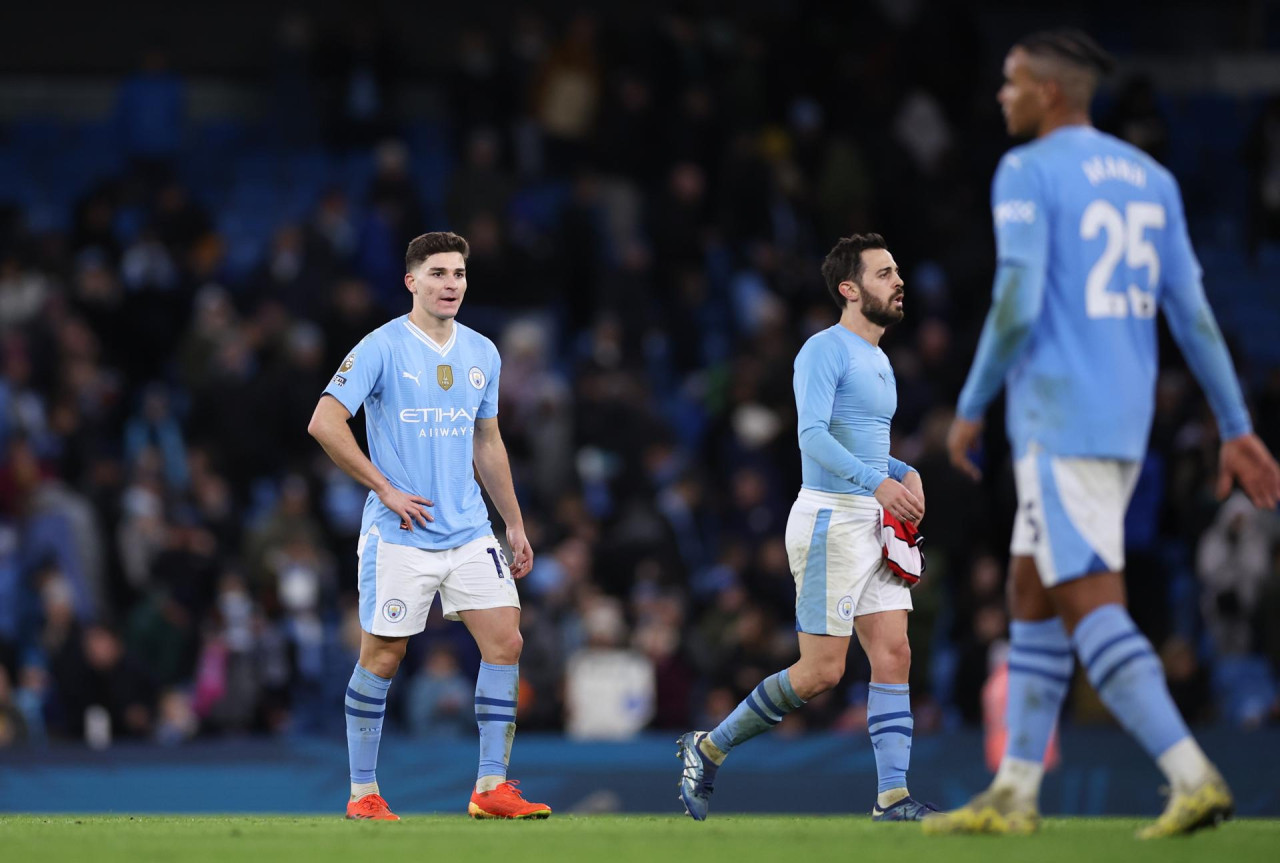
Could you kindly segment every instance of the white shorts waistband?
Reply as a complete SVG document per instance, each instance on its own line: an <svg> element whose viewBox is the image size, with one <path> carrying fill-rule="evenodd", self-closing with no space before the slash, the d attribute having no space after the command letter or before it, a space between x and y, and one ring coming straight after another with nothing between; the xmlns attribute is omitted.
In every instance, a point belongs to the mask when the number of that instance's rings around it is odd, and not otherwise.
<svg viewBox="0 0 1280 863"><path fill-rule="evenodd" d="M802 487L796 500L835 510L853 512L878 512L881 508L875 497L842 493L825 492Z"/></svg>

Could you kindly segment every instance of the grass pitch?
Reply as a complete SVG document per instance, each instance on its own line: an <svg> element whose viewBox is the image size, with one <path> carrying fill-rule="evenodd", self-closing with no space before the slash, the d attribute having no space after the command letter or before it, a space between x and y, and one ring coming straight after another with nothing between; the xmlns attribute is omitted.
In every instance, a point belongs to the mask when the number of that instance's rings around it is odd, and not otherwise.
<svg viewBox="0 0 1280 863"><path fill-rule="evenodd" d="M723 861L922 860L931 863L1018 861L1077 863L1178 863L1182 861L1273 861L1280 852L1280 820L1237 820L1190 837L1141 843L1132 837L1141 820L1109 818L1048 819L1037 837L924 837L915 824L873 824L863 817L716 816L701 824L680 816L555 816L544 822L473 822L464 816L408 815L399 823L347 822L339 816L0 816L0 858L6 861L66 861L102 863L269 861L276 863L337 863L409 861L541 861L607 863L634 861Z"/></svg>

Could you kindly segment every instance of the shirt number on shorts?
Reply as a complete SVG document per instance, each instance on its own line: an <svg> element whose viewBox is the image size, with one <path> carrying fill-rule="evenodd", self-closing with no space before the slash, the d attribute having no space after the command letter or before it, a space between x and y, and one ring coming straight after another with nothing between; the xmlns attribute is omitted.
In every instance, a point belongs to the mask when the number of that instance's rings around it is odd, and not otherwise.
<svg viewBox="0 0 1280 863"><path fill-rule="evenodd" d="M1035 501L1028 501L1025 508L1026 512L1025 520L1032 532L1032 542L1038 544L1040 540L1041 528L1036 506Z"/></svg>
<svg viewBox="0 0 1280 863"><path fill-rule="evenodd" d="M503 566L506 562L505 555L501 549L490 547L486 549L494 562L497 574L500 579L504 578Z"/></svg>

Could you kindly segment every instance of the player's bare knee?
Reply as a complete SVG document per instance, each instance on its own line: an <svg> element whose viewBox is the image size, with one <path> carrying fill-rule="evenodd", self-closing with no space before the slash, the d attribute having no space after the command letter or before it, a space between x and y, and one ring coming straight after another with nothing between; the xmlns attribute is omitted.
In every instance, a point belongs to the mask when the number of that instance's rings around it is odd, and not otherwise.
<svg viewBox="0 0 1280 863"><path fill-rule="evenodd" d="M512 665L518 662L522 652L523 640L520 631L516 630L497 639L490 649L491 657L486 660L494 664Z"/></svg>
<svg viewBox="0 0 1280 863"><path fill-rule="evenodd" d="M909 676L911 661L911 648L908 640L905 636L890 643L879 645L868 653L872 668L873 679L888 683L906 682Z"/></svg>
<svg viewBox="0 0 1280 863"><path fill-rule="evenodd" d="M844 662L830 661L817 664L813 670L812 682L817 694L831 690L839 684L844 674Z"/></svg>
<svg viewBox="0 0 1280 863"><path fill-rule="evenodd" d="M390 679L394 677L403 658L404 650L382 650L369 657L367 661L362 661L361 665L372 674L385 679Z"/></svg>

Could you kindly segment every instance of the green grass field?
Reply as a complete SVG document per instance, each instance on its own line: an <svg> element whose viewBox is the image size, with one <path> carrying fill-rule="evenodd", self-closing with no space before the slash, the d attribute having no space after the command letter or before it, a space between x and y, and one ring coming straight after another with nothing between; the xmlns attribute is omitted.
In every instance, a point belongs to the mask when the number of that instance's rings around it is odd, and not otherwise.
<svg viewBox="0 0 1280 863"><path fill-rule="evenodd" d="M873 824L860 817L721 816L700 824L678 816L556 816L545 822L472 822L464 816L408 816L400 823L347 822L338 817L158 816L0 816L0 859L7 861L67 861L109 863L264 860L315 863L370 861L599 861L792 861L799 860L916 861L920 863L956 863L986 861L1173 863L1180 861L1271 861L1280 858L1280 820L1239 820L1186 838L1142 843L1132 838L1138 819L1049 819L1038 836L1026 838L964 837L924 837L913 824Z"/></svg>

